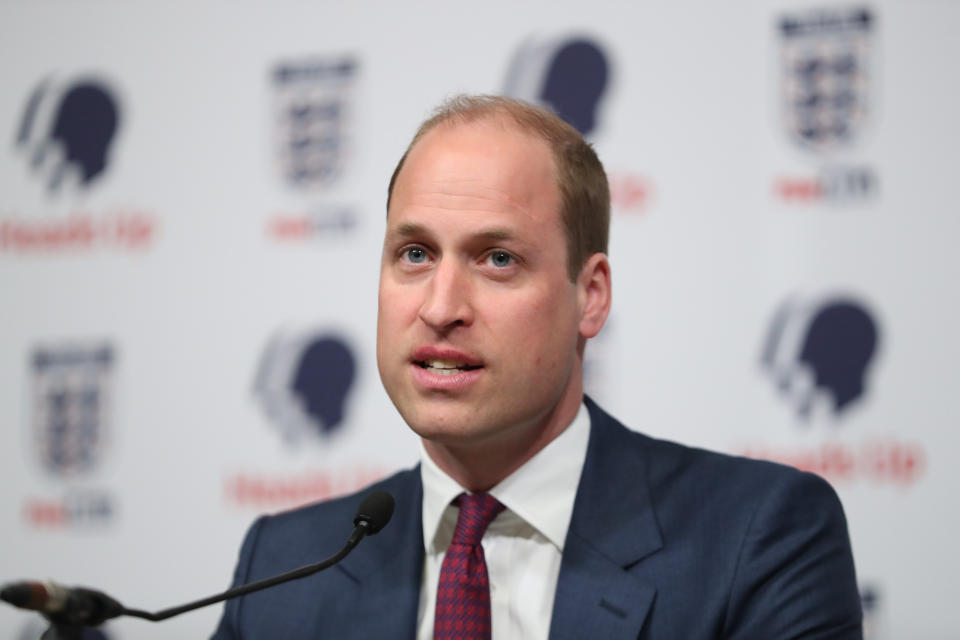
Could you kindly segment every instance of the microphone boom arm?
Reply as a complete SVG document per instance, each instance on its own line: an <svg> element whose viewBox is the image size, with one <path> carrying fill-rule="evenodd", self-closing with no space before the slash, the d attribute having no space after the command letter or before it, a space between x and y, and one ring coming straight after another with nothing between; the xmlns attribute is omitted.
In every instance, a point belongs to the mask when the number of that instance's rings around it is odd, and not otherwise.
<svg viewBox="0 0 960 640"><path fill-rule="evenodd" d="M152 621L161 621L189 611L222 601L240 596L286 582L309 576L333 565L345 558L368 532L369 523L362 519L357 525L344 547L332 556L320 562L300 567L289 572L230 589L219 594L182 605L166 609L153 613L141 610L123 608L117 615L124 615L146 619Z"/></svg>
<svg viewBox="0 0 960 640"><path fill-rule="evenodd" d="M0 599L20 608L40 611L54 624L51 628L52 638L80 638L79 631L81 627L96 626L107 620L123 615L154 621L161 621L195 609L311 575L336 564L348 555L365 536L379 532L391 518L394 510L394 499L388 492L377 490L367 495L361 503L354 518L354 530L341 550L321 562L303 566L283 574L243 585L206 598L153 613L137 609L129 609L104 593L81 587L68 589L51 582L45 584L26 582L11 584L0 590Z"/></svg>

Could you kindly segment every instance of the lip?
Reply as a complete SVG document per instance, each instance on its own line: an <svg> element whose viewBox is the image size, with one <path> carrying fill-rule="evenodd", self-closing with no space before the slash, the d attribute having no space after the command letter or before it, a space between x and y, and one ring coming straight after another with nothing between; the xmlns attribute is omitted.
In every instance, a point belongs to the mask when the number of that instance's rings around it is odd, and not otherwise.
<svg viewBox="0 0 960 640"><path fill-rule="evenodd" d="M470 355L454 349L429 346L424 346L415 350L411 357L411 361L415 363L432 359L449 360L460 362L472 367L482 367L483 365L479 359Z"/></svg>
<svg viewBox="0 0 960 640"><path fill-rule="evenodd" d="M478 358L454 349L427 346L419 348L412 354L409 366L411 370L411 376L416 386L425 391L460 391L468 388L478 380L483 372L483 364ZM449 360L457 361L476 368L462 371L452 375L444 375L436 374L422 367L417 363L432 359Z"/></svg>
<svg viewBox="0 0 960 640"><path fill-rule="evenodd" d="M476 382L478 378L482 375L483 369L473 369L450 375L438 375L414 363L410 363L411 375L416 385L426 391L460 391L466 389Z"/></svg>

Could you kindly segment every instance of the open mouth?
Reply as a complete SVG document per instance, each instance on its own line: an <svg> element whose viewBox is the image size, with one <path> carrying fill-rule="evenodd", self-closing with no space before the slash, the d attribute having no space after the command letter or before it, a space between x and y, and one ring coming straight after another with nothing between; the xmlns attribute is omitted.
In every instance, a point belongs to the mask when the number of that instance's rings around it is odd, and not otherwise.
<svg viewBox="0 0 960 640"><path fill-rule="evenodd" d="M414 361L414 364L434 374L444 376L451 376L456 374L481 368L480 366L472 365L452 360L434 359L419 361Z"/></svg>

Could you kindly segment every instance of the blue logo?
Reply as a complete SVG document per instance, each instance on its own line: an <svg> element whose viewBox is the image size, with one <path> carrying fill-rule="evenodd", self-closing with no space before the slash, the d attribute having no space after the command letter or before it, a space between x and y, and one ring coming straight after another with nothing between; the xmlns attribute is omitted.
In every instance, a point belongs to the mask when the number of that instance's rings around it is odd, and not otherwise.
<svg viewBox="0 0 960 640"><path fill-rule="evenodd" d="M287 442L296 443L308 437L325 437L337 432L344 422L346 401L356 375L356 360L346 340L334 334L308 332L293 334L279 334L270 341L261 357L254 385L254 393L268 418L279 428Z"/></svg>
<svg viewBox="0 0 960 640"><path fill-rule="evenodd" d="M120 123L120 109L115 93L104 81L96 79L80 79L65 84L48 78L38 85L27 101L16 138L16 146L24 152L31 168L41 176L49 192L57 192L66 184L73 184L85 190L107 170L110 149Z"/></svg>
<svg viewBox="0 0 960 640"><path fill-rule="evenodd" d="M597 111L608 84L610 69L607 55L597 41L583 36L563 40L540 43L531 40L522 45L514 56L509 69L505 90L507 95L543 106L550 109L573 126L584 136L590 135L597 127Z"/></svg>
<svg viewBox="0 0 960 640"><path fill-rule="evenodd" d="M283 176L289 185L299 189L320 188L330 185L343 173L345 161L349 154L352 122L353 88L358 69L358 62L352 56L329 59L311 59L278 63L274 68L271 77L274 93L276 151Z"/></svg>
<svg viewBox="0 0 960 640"><path fill-rule="evenodd" d="M875 19L869 8L819 10L783 16L778 25L781 38L783 116L785 125L792 138L804 147L820 152L848 145L855 139L868 120L872 80L871 67L871 42Z"/></svg>
<svg viewBox="0 0 960 640"><path fill-rule="evenodd" d="M53 474L60 476L76 476L91 471L100 461L109 430L115 356L113 348L107 343L92 346L74 345L52 348L36 348L32 356L33 385L33 430L36 447L41 465Z"/></svg>
<svg viewBox="0 0 960 640"><path fill-rule="evenodd" d="M868 371L879 346L880 332L874 315L863 302L849 297L831 297L813 305L801 303L794 299L787 300L776 313L767 336L761 359L762 365L781 392L795 408L801 418L808 420L815 405L824 400L833 417L839 417L865 394Z"/></svg>

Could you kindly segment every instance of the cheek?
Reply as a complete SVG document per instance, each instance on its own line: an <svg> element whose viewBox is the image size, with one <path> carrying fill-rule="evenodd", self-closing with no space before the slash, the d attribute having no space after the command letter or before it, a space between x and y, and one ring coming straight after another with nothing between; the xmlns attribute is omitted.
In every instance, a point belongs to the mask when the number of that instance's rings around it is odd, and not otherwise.
<svg viewBox="0 0 960 640"><path fill-rule="evenodd" d="M378 326L380 331L389 331L397 329L399 324L403 323L403 319L416 314L416 302L410 291L403 290L399 287L387 284L380 287L378 297Z"/></svg>
<svg viewBox="0 0 960 640"><path fill-rule="evenodd" d="M505 330L504 334L512 335L512 347L520 353L527 353L528 361L538 366L553 368L560 366L567 358L577 338L578 330L575 301L571 297L555 292L539 295L513 305L501 305L499 314L501 325Z"/></svg>
<svg viewBox="0 0 960 640"><path fill-rule="evenodd" d="M401 323L399 319L397 305L399 301L397 296L381 288L378 298L377 337L377 348L378 360L383 360L396 346L396 339Z"/></svg>

